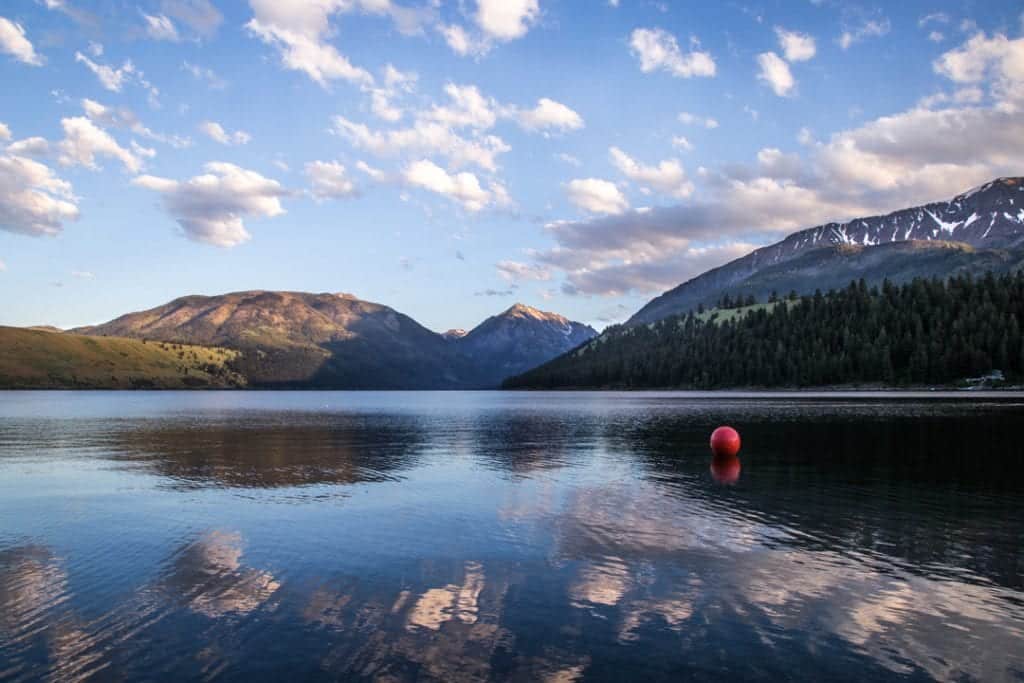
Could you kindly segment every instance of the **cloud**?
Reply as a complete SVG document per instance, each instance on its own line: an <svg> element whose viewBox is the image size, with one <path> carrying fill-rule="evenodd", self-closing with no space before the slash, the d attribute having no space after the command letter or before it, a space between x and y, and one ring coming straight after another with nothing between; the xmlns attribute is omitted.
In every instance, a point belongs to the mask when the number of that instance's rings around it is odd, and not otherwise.
<svg viewBox="0 0 1024 683"><path fill-rule="evenodd" d="M709 129L715 129L720 125L716 119L709 117L701 117L684 111L679 113L678 120L685 125L699 125Z"/></svg>
<svg viewBox="0 0 1024 683"><path fill-rule="evenodd" d="M26 64L34 66L42 66L44 59L37 54L32 44L26 36L26 32L22 26L0 16L0 52L5 53Z"/></svg>
<svg viewBox="0 0 1024 683"><path fill-rule="evenodd" d="M576 179L569 182L566 187L567 195L570 202L579 208L591 213L604 214L620 214L628 209L630 203L614 183L606 180L594 178Z"/></svg>
<svg viewBox="0 0 1024 683"><path fill-rule="evenodd" d="M12 142L6 149L7 153L19 156L30 157L44 157L48 155L50 151L50 147L49 142L44 138L35 136Z"/></svg>
<svg viewBox="0 0 1024 683"><path fill-rule="evenodd" d="M218 76L212 69L193 64L187 61L183 61L182 68L193 76L195 79L206 82L209 87L214 90L219 90L225 88L227 84L225 80Z"/></svg>
<svg viewBox="0 0 1024 683"><path fill-rule="evenodd" d="M70 273L72 277L80 279L91 280L95 278L95 274L89 271L74 270Z"/></svg>
<svg viewBox="0 0 1024 683"><path fill-rule="evenodd" d="M554 155L554 158L562 162L575 167L579 167L582 166L582 162L576 157L570 154L562 152Z"/></svg>
<svg viewBox="0 0 1024 683"><path fill-rule="evenodd" d="M223 20L223 16L209 0L162 0L161 9L164 14L184 24L200 35L207 38L213 37Z"/></svg>
<svg viewBox="0 0 1024 683"><path fill-rule="evenodd" d="M146 26L146 31L149 36L155 40L161 41L180 42L180 37L171 19L164 15L150 15L142 13Z"/></svg>
<svg viewBox="0 0 1024 683"><path fill-rule="evenodd" d="M251 237L242 220L246 217L274 217L285 213L279 200L288 193L277 181L265 177L256 172L225 162L211 162L204 166L205 173L185 181L180 181L147 175L138 176L131 182L136 185L160 193L165 210L175 219L188 239L221 247L233 247L248 241Z"/></svg>
<svg viewBox="0 0 1024 683"><path fill-rule="evenodd" d="M76 220L80 215L71 184L61 179L47 165L12 153L0 154L0 229L29 236L57 235L62 230L64 221Z"/></svg>
<svg viewBox="0 0 1024 683"><path fill-rule="evenodd" d="M142 162L136 154L118 144L116 140L105 131L95 125L90 118L83 117L71 117L60 120L65 136L58 144L59 160L62 165L69 166L80 165L93 170L100 170L95 157L110 157L119 160L128 172L137 173L142 169Z"/></svg>
<svg viewBox="0 0 1024 683"><path fill-rule="evenodd" d="M487 53L491 47L491 43L484 39L478 39L468 33L463 27L456 24L447 25L439 24L438 30L451 50L461 57L469 55L480 56Z"/></svg>
<svg viewBox="0 0 1024 683"><path fill-rule="evenodd" d="M477 87L472 85L459 85L452 83L447 83L444 89L450 100L449 104L443 106L434 105L422 118L456 128L465 127L480 129L487 129L493 127L499 115L495 109L496 104L493 99L483 96Z"/></svg>
<svg viewBox="0 0 1024 683"><path fill-rule="evenodd" d="M435 121L419 119L410 127L383 131L373 130L364 124L354 122L341 116L334 116L332 131L345 138L356 148L367 150L378 156L394 156L405 153L418 154L439 154L445 156L454 167L474 165L492 172L497 169L497 157L511 149L500 137L492 135L477 135L465 137L457 133L448 125Z"/></svg>
<svg viewBox="0 0 1024 683"><path fill-rule="evenodd" d="M796 83L789 68L788 64L773 52L766 52L758 55L757 60L760 68L758 79L768 84L776 95L784 97L792 93Z"/></svg>
<svg viewBox="0 0 1024 683"><path fill-rule="evenodd" d="M0 122L0 140L9 140L11 137L11 132L9 127L5 123Z"/></svg>
<svg viewBox="0 0 1024 683"><path fill-rule="evenodd" d="M891 29L891 25L888 19L883 17L879 19L866 20L857 27L843 31L838 41L841 48L845 50L857 43L872 37L879 37L887 34Z"/></svg>
<svg viewBox="0 0 1024 683"><path fill-rule="evenodd" d="M88 118L102 127L126 129L139 136L179 148L187 147L192 144L190 139L178 136L167 136L153 131L144 125L132 111L126 108L117 108L104 105L91 99L86 98L81 101L84 112Z"/></svg>
<svg viewBox="0 0 1024 683"><path fill-rule="evenodd" d="M653 189L660 193L679 198L689 197L694 191L694 186L687 178L684 170L680 162L674 159L661 161L657 166L647 166L638 162L617 147L611 147L609 151L612 162L627 178L642 185Z"/></svg>
<svg viewBox="0 0 1024 683"><path fill-rule="evenodd" d="M579 114L567 106L563 104L548 98L541 98L533 109L518 112L516 117L522 127L532 131L554 129L562 131L577 130L584 127L584 121Z"/></svg>
<svg viewBox="0 0 1024 683"><path fill-rule="evenodd" d="M788 31L780 27L775 27L775 31L781 48L787 60L791 62L805 61L814 57L816 53L816 46L814 38L812 36L794 31Z"/></svg>
<svg viewBox="0 0 1024 683"><path fill-rule="evenodd" d="M680 136L673 136L671 140L672 146L678 149L681 149L685 151L692 151L693 147L692 143L684 136L678 135Z"/></svg>
<svg viewBox="0 0 1024 683"><path fill-rule="evenodd" d="M489 289L479 290L474 292L474 296L499 297L505 297L514 295L517 291L515 289L511 288L504 290L499 290L488 288Z"/></svg>
<svg viewBox="0 0 1024 683"><path fill-rule="evenodd" d="M950 19L949 15L943 12L935 12L923 16L919 19L918 24L919 27L923 27L933 22L943 24L949 23Z"/></svg>
<svg viewBox="0 0 1024 683"><path fill-rule="evenodd" d="M477 25L486 35L500 41L510 41L520 38L526 34L531 26L539 17L540 11L538 0L477 0L477 11L474 18Z"/></svg>
<svg viewBox="0 0 1024 683"><path fill-rule="evenodd" d="M631 33L630 44L632 52L640 61L641 72L647 73L661 69L679 78L710 77L716 75L716 65L710 53L696 49L686 54L682 53L674 36L661 28L653 29L636 29Z"/></svg>
<svg viewBox="0 0 1024 683"><path fill-rule="evenodd" d="M402 174L404 182L411 186L421 188L444 196L458 203L468 211L477 212L494 203L504 203L507 199L503 188L497 190L492 186L490 191L482 187L479 180L474 174L467 172L451 174L441 167L428 160L424 159L408 164Z"/></svg>
<svg viewBox="0 0 1024 683"><path fill-rule="evenodd" d="M500 276L505 280L511 282L517 282L526 280L533 281L549 281L552 277L552 273L550 268L542 265L532 264L528 264L510 260L504 260L495 265Z"/></svg>
<svg viewBox="0 0 1024 683"><path fill-rule="evenodd" d="M1015 107L1024 105L1024 37L1011 40L1002 34L995 34L990 38L984 33L978 33L961 46L942 55L933 62L935 72L958 84L978 84L986 81L990 83L992 96L1006 105Z"/></svg>
<svg viewBox="0 0 1024 683"><path fill-rule="evenodd" d="M75 60L84 64L95 74L104 88L114 92L120 92L124 84L131 76L134 72L134 66L130 60L126 60L121 67L116 68L94 62L80 52L75 52Z"/></svg>
<svg viewBox="0 0 1024 683"><path fill-rule="evenodd" d="M198 126L199 130L213 140L223 145L244 145L251 141L251 135L245 131L239 130L230 133L224 129L222 125L214 121L203 121Z"/></svg>
<svg viewBox="0 0 1024 683"><path fill-rule="evenodd" d="M282 2L278 0L249 0L254 16L245 26L250 33L278 50L282 65L287 69L303 72L319 85L326 87L329 81L340 79L357 85L370 86L375 81L369 72L353 64L326 41L332 33L330 22L331 15L366 3L331 0L307 3ZM379 1L377 5L388 5Z"/></svg>
<svg viewBox="0 0 1024 683"><path fill-rule="evenodd" d="M358 196L359 192L354 183L348 175L344 166L336 161L313 161L305 164L305 173L310 182L310 194L318 200L348 198Z"/></svg>

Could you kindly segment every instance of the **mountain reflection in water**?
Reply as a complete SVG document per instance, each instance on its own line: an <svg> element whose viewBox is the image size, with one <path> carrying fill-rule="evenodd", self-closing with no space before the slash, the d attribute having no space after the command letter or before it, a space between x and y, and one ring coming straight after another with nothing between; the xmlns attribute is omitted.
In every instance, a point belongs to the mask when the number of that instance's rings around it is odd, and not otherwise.
<svg viewBox="0 0 1024 683"><path fill-rule="evenodd" d="M1018 399L759 398L639 394L361 393L358 394L0 394L0 680L340 678L375 680L868 679L1024 679L1024 504L1021 455L1014 445L1024 406ZM742 469L710 461L706 435L726 420L743 431Z"/></svg>

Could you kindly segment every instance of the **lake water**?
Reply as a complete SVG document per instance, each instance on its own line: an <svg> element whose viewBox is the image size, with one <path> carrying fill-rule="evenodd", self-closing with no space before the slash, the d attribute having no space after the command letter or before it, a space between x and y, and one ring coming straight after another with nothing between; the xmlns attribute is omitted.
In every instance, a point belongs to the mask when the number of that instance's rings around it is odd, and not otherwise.
<svg viewBox="0 0 1024 683"><path fill-rule="evenodd" d="M844 396L636 393L100 393L0 392L0 680L220 679L495 680L1024 680L1024 396ZM722 422L739 428L744 442L740 460L710 464L707 435Z"/></svg>

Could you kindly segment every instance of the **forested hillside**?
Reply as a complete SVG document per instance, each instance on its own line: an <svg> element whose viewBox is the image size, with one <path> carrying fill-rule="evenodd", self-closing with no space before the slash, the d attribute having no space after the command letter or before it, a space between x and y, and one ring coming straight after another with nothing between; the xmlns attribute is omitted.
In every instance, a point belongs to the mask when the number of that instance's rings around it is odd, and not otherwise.
<svg viewBox="0 0 1024 683"><path fill-rule="evenodd" d="M693 312L634 327L617 326L575 350L505 383L506 388L621 387L627 388L672 387L703 389L734 387L801 387L851 384L922 385L948 384L1000 370L1011 380L1022 380L1024 365L1021 325L1024 314L1024 270L1014 275L915 280L899 287L888 282L871 289L861 280L843 289L749 307L742 311Z"/></svg>

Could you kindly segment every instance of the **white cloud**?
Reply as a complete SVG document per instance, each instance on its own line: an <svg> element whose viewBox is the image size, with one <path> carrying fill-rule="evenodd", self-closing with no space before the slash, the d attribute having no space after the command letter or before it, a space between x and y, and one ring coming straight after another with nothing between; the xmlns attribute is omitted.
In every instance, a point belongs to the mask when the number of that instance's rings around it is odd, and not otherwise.
<svg viewBox="0 0 1024 683"><path fill-rule="evenodd" d="M244 145L251 141L251 135L245 131L239 130L230 133L224 129L222 125L214 121L203 121L198 126L199 130L213 140L223 145Z"/></svg>
<svg viewBox="0 0 1024 683"><path fill-rule="evenodd" d="M657 166L647 166L638 162L617 147L611 147L609 153L613 164L628 178L644 186L649 187L660 193L678 198L684 198L690 196L694 190L693 184L687 179L686 174L680 162L674 159L661 161Z"/></svg>
<svg viewBox="0 0 1024 683"><path fill-rule="evenodd" d="M60 120L64 133L64 138L58 144L60 163L65 166L80 165L93 170L99 170L99 166L96 162L96 157L111 157L120 161L128 172L137 173L142 167L142 162L136 154L121 146L105 131L97 127L88 117L71 117Z"/></svg>
<svg viewBox="0 0 1024 683"><path fill-rule="evenodd" d="M80 52L75 52L75 60L84 64L95 74L104 88L114 92L120 92L124 84L132 75L135 71L134 65L130 60L126 60L121 67L116 68L94 62Z"/></svg>
<svg viewBox="0 0 1024 683"><path fill-rule="evenodd" d="M929 32L928 38L930 41L938 43L938 42L942 42L945 38L944 34L938 31L933 31Z"/></svg>
<svg viewBox="0 0 1024 683"><path fill-rule="evenodd" d="M251 237L242 220L246 217L274 217L285 213L279 200L288 193L277 181L265 177L256 172L226 162L211 162L204 166L205 173L185 181L179 181L147 175L138 176L132 181L135 185L160 193L165 210L175 219L188 239L221 247L232 247L248 241Z"/></svg>
<svg viewBox="0 0 1024 683"><path fill-rule="evenodd" d="M716 119L709 117L701 117L684 111L679 113L678 120L685 125L697 125L702 126L708 129L715 129L720 125Z"/></svg>
<svg viewBox="0 0 1024 683"><path fill-rule="evenodd" d="M450 100L450 104L443 106L436 105L424 115L424 118L433 121L455 128L464 127L480 129L487 129L493 127L498 117L494 100L482 95L477 87L472 85L459 85L449 82L444 89Z"/></svg>
<svg viewBox="0 0 1024 683"><path fill-rule="evenodd" d="M90 271L74 270L70 273L72 277L80 279L91 280L95 278L95 274Z"/></svg>
<svg viewBox="0 0 1024 683"><path fill-rule="evenodd" d="M692 143L684 136L678 135L680 136L673 136L671 140L673 147L687 151L692 151L693 147Z"/></svg>
<svg viewBox="0 0 1024 683"><path fill-rule="evenodd" d="M923 27L932 22L943 24L949 23L950 19L949 15L943 12L934 12L921 17L918 22L918 27Z"/></svg>
<svg viewBox="0 0 1024 683"><path fill-rule="evenodd" d="M213 37L223 20L223 16L209 0L162 0L161 7L163 13L187 26L197 33L207 38Z"/></svg>
<svg viewBox="0 0 1024 683"><path fill-rule="evenodd" d="M305 173L310 182L310 192L314 198L319 200L326 199L334 199L356 197L359 193L354 183L348 175L344 166L336 161L313 161L305 164Z"/></svg>
<svg viewBox="0 0 1024 683"><path fill-rule="evenodd" d="M757 59L760 69L758 78L768 84L776 95L785 97L792 93L796 83L786 62L773 52L766 52L758 55Z"/></svg>
<svg viewBox="0 0 1024 683"><path fill-rule="evenodd" d="M11 137L11 132L9 127L5 123L0 122L0 140L9 140Z"/></svg>
<svg viewBox="0 0 1024 683"><path fill-rule="evenodd" d="M143 13L143 17L145 21L147 34L153 39L158 40L176 42L180 41L180 37L171 19L164 15L150 15Z"/></svg>
<svg viewBox="0 0 1024 683"><path fill-rule="evenodd" d="M55 235L62 231L64 221L75 220L79 217L77 200L69 183L61 179L47 166L39 162L13 154L0 154L0 229L29 236Z"/></svg>
<svg viewBox="0 0 1024 683"><path fill-rule="evenodd" d="M661 28L653 29L636 29L632 32L630 40L631 50L640 61L641 72L647 73L660 69L667 71L674 76L682 78L701 77L713 77L716 72L716 65L710 53L696 49L686 54L682 53L674 36Z"/></svg>
<svg viewBox="0 0 1024 683"><path fill-rule="evenodd" d="M35 136L16 141L7 146L6 151L10 154L27 157L43 157L48 155L50 151L50 146L48 141L41 137Z"/></svg>
<svg viewBox="0 0 1024 683"><path fill-rule="evenodd" d="M468 33L463 27L456 24L446 25L442 24L437 27L446 43L452 51L461 56L473 55L479 56L487 53L491 46L490 42L484 39L478 39Z"/></svg>
<svg viewBox="0 0 1024 683"><path fill-rule="evenodd" d="M35 52L34 47L26 36L26 32L22 26L0 16L0 52L5 53L26 64L37 66L43 65L43 58Z"/></svg>
<svg viewBox="0 0 1024 683"><path fill-rule="evenodd" d="M570 154L562 152L554 155L554 158L562 162L576 167L581 167L582 163L578 158Z"/></svg>
<svg viewBox="0 0 1024 683"><path fill-rule="evenodd" d="M403 178L406 183L447 197L459 203L468 211L477 212L487 207L491 202L501 198L501 192L495 194L483 188L475 175L468 172L452 174L428 160L424 159L409 164L403 172Z"/></svg>
<svg viewBox="0 0 1024 683"><path fill-rule="evenodd" d="M533 109L519 111L516 117L522 127L532 131L550 129L555 129L563 131L580 129L584 127L584 121L579 114L567 106L563 104L548 98L541 98Z"/></svg>
<svg viewBox="0 0 1024 683"><path fill-rule="evenodd" d="M780 27L776 27L775 30L780 46L787 60L791 62L805 61L814 57L816 53L816 46L814 38L810 35L794 31L789 31Z"/></svg>
<svg viewBox="0 0 1024 683"><path fill-rule="evenodd" d="M868 20L854 28L843 31L838 41L841 48L845 50L857 43L872 37L879 37L887 34L891 29L891 24L887 18L876 19Z"/></svg>
<svg viewBox="0 0 1024 683"><path fill-rule="evenodd" d="M121 128L129 130L136 135L178 148L188 147L192 142L187 138L176 136L167 136L153 131L144 125L132 111L126 108L118 108L107 106L93 100L86 98L80 102L87 117L99 125L106 128Z"/></svg>
<svg viewBox="0 0 1024 683"><path fill-rule="evenodd" d="M570 202L579 208L591 213L608 214L615 215L626 211L629 207L629 202L614 183L606 180L594 178L576 179L569 182L566 187L567 195Z"/></svg>
<svg viewBox="0 0 1024 683"><path fill-rule="evenodd" d="M279 51L282 64L285 68L302 72L322 86L326 86L329 81L339 79L363 86L371 86L374 79L368 71L354 65L332 45L326 41L332 33L330 18L332 14L351 9L358 3L347 0L324 0L309 3L283 2L279 0L249 0L254 16L246 25L247 29L265 43L272 45Z"/></svg>
<svg viewBox="0 0 1024 683"><path fill-rule="evenodd" d="M503 260L496 264L496 268L500 276L507 281L512 282L516 282L525 280L540 281L547 281L551 279L552 275L551 269L545 266L534 264L528 264L510 260Z"/></svg>
<svg viewBox="0 0 1024 683"><path fill-rule="evenodd" d="M386 182L388 179L388 175L382 170L372 166L361 160L356 163L357 170L358 169L376 182Z"/></svg>
<svg viewBox="0 0 1024 683"><path fill-rule="evenodd" d="M475 18L476 23L485 34L497 40L504 41L509 41L520 38L527 33L530 27L539 17L540 11L538 0L477 0L477 10Z"/></svg>
<svg viewBox="0 0 1024 683"><path fill-rule="evenodd" d="M206 82L209 87L214 90L219 90L225 88L227 84L226 81L216 74L212 69L194 64L187 61L183 61L182 68L198 80Z"/></svg>
<svg viewBox="0 0 1024 683"><path fill-rule="evenodd" d="M934 71L958 84L978 84L986 81L990 83L993 97L1010 107L1024 106L1024 37L1011 40L1002 34L995 34L990 38L979 32L958 48L946 52L933 62Z"/></svg>
<svg viewBox="0 0 1024 683"><path fill-rule="evenodd" d="M411 127L382 131L372 130L364 124L357 123L340 116L334 116L332 131L348 139L353 146L367 150L378 156L394 156L405 153L418 154L442 154L456 167L474 165L492 172L497 169L497 157L511 149L502 139L493 135L484 135L471 138L460 136L450 126L434 121L419 119Z"/></svg>

